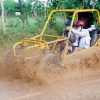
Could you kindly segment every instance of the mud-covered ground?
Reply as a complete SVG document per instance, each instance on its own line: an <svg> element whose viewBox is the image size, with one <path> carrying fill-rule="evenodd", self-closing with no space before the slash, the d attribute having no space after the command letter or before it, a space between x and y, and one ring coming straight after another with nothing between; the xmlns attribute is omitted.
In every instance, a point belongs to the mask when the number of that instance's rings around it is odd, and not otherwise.
<svg viewBox="0 0 100 100"><path fill-rule="evenodd" d="M96 74L92 74L91 76L80 79L77 79L68 81L64 81L58 84L56 84L52 86L47 86L49 87L45 86L38 86L34 85L31 83L20 82L19 80L9 80L1 79L0 82L0 100L100 100L100 73Z"/></svg>
<svg viewBox="0 0 100 100"><path fill-rule="evenodd" d="M93 48L83 51L77 52L67 56L62 60L58 57L54 55L51 54L43 55L37 59L30 61L26 63L22 61L20 63L19 59L15 60L10 51L8 52L1 51L0 60L0 100L100 100L100 53L100 49L98 48Z"/></svg>

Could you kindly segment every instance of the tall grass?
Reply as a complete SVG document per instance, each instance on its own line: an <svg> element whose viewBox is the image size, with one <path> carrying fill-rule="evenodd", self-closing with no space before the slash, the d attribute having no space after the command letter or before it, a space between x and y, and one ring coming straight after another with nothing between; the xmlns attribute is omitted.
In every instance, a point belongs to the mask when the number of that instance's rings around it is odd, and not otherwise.
<svg viewBox="0 0 100 100"><path fill-rule="evenodd" d="M31 18L31 17L27 19L27 20L25 24L25 28L23 30L22 23L22 22L20 18L16 17L10 17L12 18L7 17L5 20L6 26L6 33L4 33L2 32L1 19L0 20L0 47L5 47L9 45L10 46L11 46L16 42L21 40L25 38L32 37L36 35L40 34L40 32L41 32L46 21L42 18L41 17L35 18ZM60 19L58 18L57 17L55 25L51 28L52 27L47 27L47 31L46 29L45 33L48 34L58 35L58 34L63 32L64 27L64 23L62 19L58 20Z"/></svg>

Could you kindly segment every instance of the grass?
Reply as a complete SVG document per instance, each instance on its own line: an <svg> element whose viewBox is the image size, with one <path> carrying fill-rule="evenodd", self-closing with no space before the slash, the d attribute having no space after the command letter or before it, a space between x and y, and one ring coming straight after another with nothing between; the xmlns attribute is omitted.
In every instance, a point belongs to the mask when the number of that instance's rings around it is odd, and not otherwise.
<svg viewBox="0 0 100 100"><path fill-rule="evenodd" d="M28 18L27 22L24 29L23 30L22 23L22 22L20 18L6 18L5 23L6 21L6 33L4 33L2 32L2 28L0 25L0 47L10 45L12 45L16 42L24 38L29 37L36 36L34 35L39 34L42 28L39 27L37 23L38 23L35 19L31 18ZM1 24L1 19L0 22ZM43 21L42 23L44 24Z"/></svg>
<svg viewBox="0 0 100 100"><path fill-rule="evenodd" d="M6 27L6 33L3 33L2 30L1 23L1 19L0 22L0 47L4 47L11 46L18 41L22 40L23 39L28 37L32 37L36 35L40 34L40 33L42 30L45 23L45 20L44 19L40 17L36 18L28 18L27 22L26 20L25 28L23 30L22 23L22 22L20 18L16 17L8 17L5 19ZM63 32L64 28L64 21L62 19L56 18L56 22L54 26L51 28L49 26L45 32L47 34L49 34L58 35L58 34Z"/></svg>

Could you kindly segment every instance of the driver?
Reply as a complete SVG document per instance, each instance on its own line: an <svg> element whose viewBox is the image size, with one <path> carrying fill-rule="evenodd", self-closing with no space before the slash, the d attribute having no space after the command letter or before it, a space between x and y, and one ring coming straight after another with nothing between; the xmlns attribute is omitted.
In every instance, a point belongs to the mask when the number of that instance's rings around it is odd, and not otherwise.
<svg viewBox="0 0 100 100"><path fill-rule="evenodd" d="M78 50L85 49L90 47L90 41L91 39L88 29L84 29L83 27L85 26L85 20L78 20L76 23L74 29L73 27L71 31L75 34L76 40L74 44L76 43L78 46ZM70 28L69 27L69 29L70 29Z"/></svg>
<svg viewBox="0 0 100 100"><path fill-rule="evenodd" d="M64 37L68 37L68 35L71 23L71 20L68 20L68 22L65 22L66 28L63 34ZM70 42L73 43L75 42L75 34L74 36L73 32L71 32L70 37Z"/></svg>

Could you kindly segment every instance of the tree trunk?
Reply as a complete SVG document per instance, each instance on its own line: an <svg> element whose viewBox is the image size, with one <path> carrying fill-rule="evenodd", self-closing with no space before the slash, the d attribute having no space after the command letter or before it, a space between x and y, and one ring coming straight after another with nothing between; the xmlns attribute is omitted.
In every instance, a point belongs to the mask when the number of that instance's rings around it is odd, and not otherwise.
<svg viewBox="0 0 100 100"><path fill-rule="evenodd" d="M6 32L5 22L4 19L5 21L4 12L4 7L3 0L0 0L1 1L0 4L1 2L2 13L1 17L2 19L2 27L3 33Z"/></svg>
<svg viewBox="0 0 100 100"><path fill-rule="evenodd" d="M23 9L22 5L21 0L19 0L19 4L20 12L23 16Z"/></svg>
<svg viewBox="0 0 100 100"><path fill-rule="evenodd" d="M36 0L34 6L34 17L37 17L36 6L36 5L38 2L38 0Z"/></svg>
<svg viewBox="0 0 100 100"><path fill-rule="evenodd" d="M46 1L45 10L46 13L45 14L45 19L47 19L48 15L48 4L49 0Z"/></svg>
<svg viewBox="0 0 100 100"><path fill-rule="evenodd" d="M22 0L19 0L19 5L21 16L22 24L22 28L25 29L26 25L25 19L24 16L23 8L22 4Z"/></svg>
<svg viewBox="0 0 100 100"><path fill-rule="evenodd" d="M96 4L96 0L93 0L93 5L92 9L94 9Z"/></svg>

